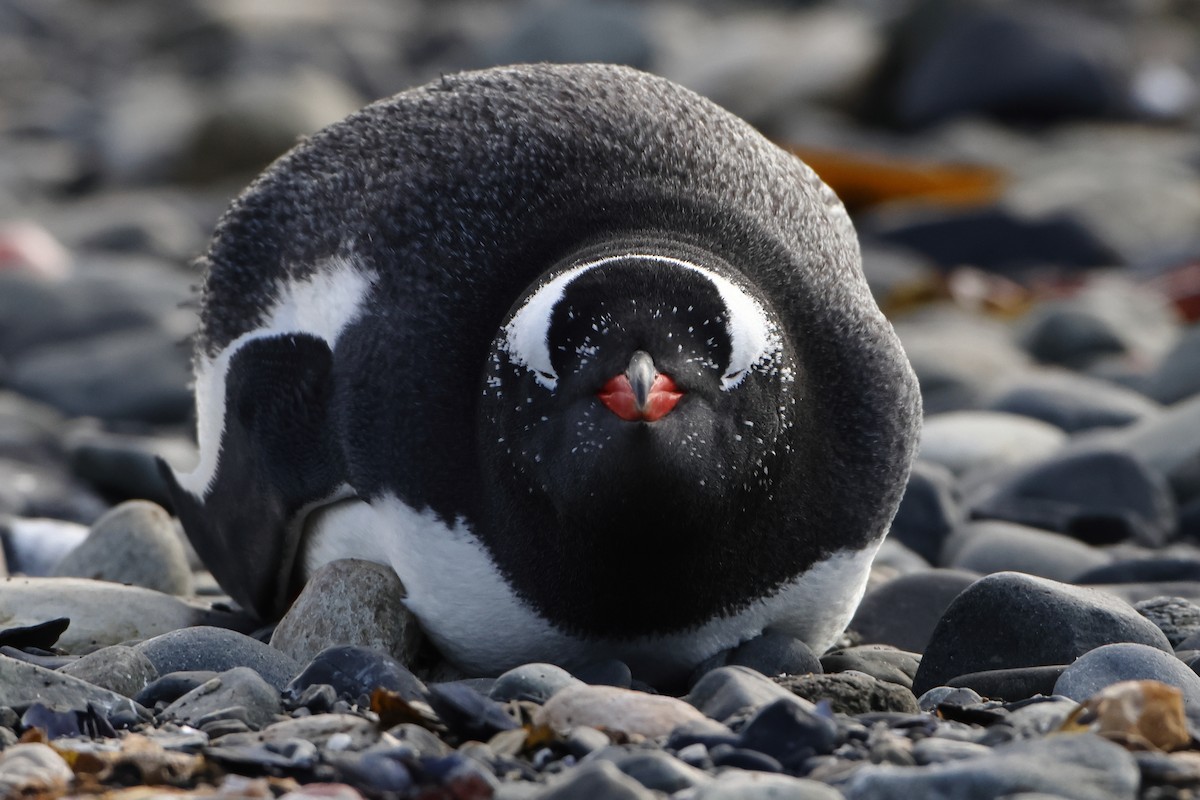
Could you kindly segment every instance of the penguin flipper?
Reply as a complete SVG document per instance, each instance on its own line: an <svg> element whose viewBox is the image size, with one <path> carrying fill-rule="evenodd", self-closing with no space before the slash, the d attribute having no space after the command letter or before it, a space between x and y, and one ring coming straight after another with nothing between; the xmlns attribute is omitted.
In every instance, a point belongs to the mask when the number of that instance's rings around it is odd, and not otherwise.
<svg viewBox="0 0 1200 800"><path fill-rule="evenodd" d="M201 498L182 486L172 470L160 459L160 468L169 486L176 513L200 558L234 600L263 619L280 617L290 599L292 576L306 512L334 498L345 485L344 458L333 434L329 411L332 392L332 354L325 340L302 332L252 339L231 357L226 375L225 410L216 470Z"/></svg>

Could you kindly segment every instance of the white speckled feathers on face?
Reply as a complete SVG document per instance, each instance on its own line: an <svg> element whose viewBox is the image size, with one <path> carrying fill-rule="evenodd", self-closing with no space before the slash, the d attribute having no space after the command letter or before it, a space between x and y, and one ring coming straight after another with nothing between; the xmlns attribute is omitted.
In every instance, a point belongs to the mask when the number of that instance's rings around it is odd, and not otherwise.
<svg viewBox="0 0 1200 800"><path fill-rule="evenodd" d="M179 487L185 525L223 586L264 617L281 612L302 526L301 509L348 494L369 500L387 495L445 520L481 524L483 474L471 421L492 342L511 307L544 272L593 240L641 230L667 231L690 247L714 253L772 301L784 338L795 343L809 381L832 388L836 404L813 392L808 407L821 440L810 443L815 454L835 462L843 451L871 455L841 464L838 483L871 499L837 498L856 547L882 536L904 485L890 465L908 462L919 414L916 386L891 329L872 301L861 273L855 233L840 203L806 166L709 101L665 80L630 69L603 65L535 65L453 75L376 103L315 135L276 162L239 197L221 220L208 253L197 352L201 388L210 396L201 423L202 468ZM336 335L290 312L299 287L319 284L337 263L366 278L360 299L336 315ZM266 387L235 377L238 360L257 377L269 374L299 405L267 409L297 422L273 430L252 399ZM814 544L814 559L836 551L838 538ZM230 449L231 422L239 424L243 445ZM895 413L879 420L879 404L894 404ZM254 368L250 354L279 370ZM316 467L300 448L323 455ZM805 491L829 495L829 487L815 484Z"/></svg>

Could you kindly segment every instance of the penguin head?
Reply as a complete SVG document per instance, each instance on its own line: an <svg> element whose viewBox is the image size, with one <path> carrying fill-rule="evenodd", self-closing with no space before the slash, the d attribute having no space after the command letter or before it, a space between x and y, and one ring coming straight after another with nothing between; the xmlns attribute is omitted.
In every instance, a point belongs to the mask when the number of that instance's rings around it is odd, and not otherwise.
<svg viewBox="0 0 1200 800"><path fill-rule="evenodd" d="M543 274L513 306L497 334L484 378L481 449L494 477L514 500L543 502L558 527L576 530L619 527L629 537L710 528L714 520L738 514L752 494L768 498L775 481L787 463L799 368L774 310L755 288L718 257L689 248L683 256L656 247L653 252L632 251L570 260Z"/></svg>

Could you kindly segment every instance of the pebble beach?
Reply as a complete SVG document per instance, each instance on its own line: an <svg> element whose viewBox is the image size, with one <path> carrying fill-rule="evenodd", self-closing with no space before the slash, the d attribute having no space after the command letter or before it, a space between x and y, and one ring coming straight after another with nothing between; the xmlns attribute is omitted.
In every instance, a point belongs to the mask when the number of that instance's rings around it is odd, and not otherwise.
<svg viewBox="0 0 1200 800"><path fill-rule="evenodd" d="M741 3L454 0L446 2L0 0L0 796L18 798L333 798L687 800L992 800L1186 800L1200 795L1200 2L1186 0L1025 3L848 0ZM197 325L198 258L224 208L258 172L301 139L371 101L455 71L538 61L610 61L657 73L715 100L806 161L842 197L859 233L868 285L896 330L920 382L925 415L918 458L850 629L823 654L788 636L768 633L702 662L682 685L651 686L616 659L573 670L535 662L492 676L467 675L441 659L402 603L405 588L389 567L339 560L318 571L280 622L265 625L232 603L194 553L174 515L156 457L184 470L197 461L190 339Z"/></svg>

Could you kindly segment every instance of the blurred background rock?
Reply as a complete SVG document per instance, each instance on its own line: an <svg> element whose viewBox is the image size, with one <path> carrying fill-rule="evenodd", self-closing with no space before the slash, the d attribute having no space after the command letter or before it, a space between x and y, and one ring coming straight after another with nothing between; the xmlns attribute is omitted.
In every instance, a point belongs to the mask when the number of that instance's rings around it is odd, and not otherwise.
<svg viewBox="0 0 1200 800"><path fill-rule="evenodd" d="M726 106L808 161L843 196L861 231L867 275L880 303L895 321L921 377L929 413L993 410L1026 414L1069 430L1130 423L1200 391L1200 96L1200 0L1168 0L736 2L732 0L645 3L592 0L290 0L0 0L0 515L92 522L110 504L133 496L165 501L150 455L163 452L181 467L192 457L188 335L194 327L195 259L224 206L256 172L302 137L371 101L451 71L538 60L620 62L663 74ZM955 436L983 442L1000 430L994 415L955 420ZM1045 366L1064 367L1046 382Z"/></svg>

